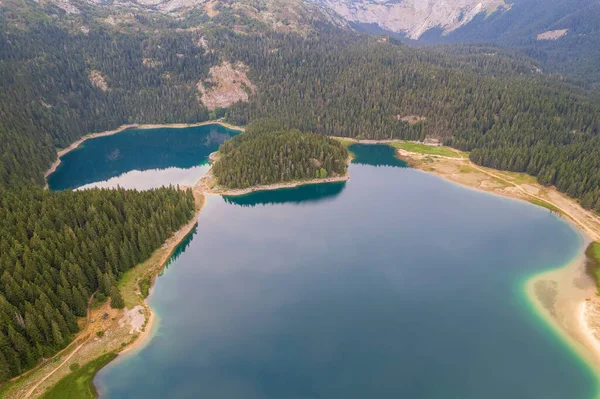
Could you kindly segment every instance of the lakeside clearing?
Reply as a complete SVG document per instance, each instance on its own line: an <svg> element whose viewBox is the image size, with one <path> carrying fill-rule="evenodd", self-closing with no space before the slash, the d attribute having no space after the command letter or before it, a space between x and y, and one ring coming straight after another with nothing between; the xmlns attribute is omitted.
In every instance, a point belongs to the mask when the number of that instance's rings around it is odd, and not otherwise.
<svg viewBox="0 0 600 399"><path fill-rule="evenodd" d="M93 383L93 378L98 371L108 363L116 358L117 354L112 352L101 356L82 367L73 362L73 372L59 382L41 397L44 399L63 399L68 398L93 399L98 396L97 391Z"/></svg>

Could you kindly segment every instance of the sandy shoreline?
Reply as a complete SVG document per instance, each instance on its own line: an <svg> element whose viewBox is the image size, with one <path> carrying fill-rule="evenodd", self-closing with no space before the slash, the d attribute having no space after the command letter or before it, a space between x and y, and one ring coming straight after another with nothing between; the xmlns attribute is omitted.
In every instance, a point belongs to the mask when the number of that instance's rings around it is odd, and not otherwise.
<svg viewBox="0 0 600 399"><path fill-rule="evenodd" d="M248 194L253 192L277 190L280 189L297 187L305 185L339 182L347 181L350 177L348 173L344 174L346 175L326 178L318 178L291 182L283 183L279 183L268 185L258 185L243 189L225 189L219 188L207 189L208 193L228 196L239 196Z"/></svg>
<svg viewBox="0 0 600 399"><path fill-rule="evenodd" d="M244 131L243 127L236 126L219 120L212 120L190 124L181 123L171 124L126 124L121 126L116 129L102 132L92 133L84 136L74 142L66 148L57 151L57 159L52 164L49 169L45 172L44 177L46 180L45 188L48 189L47 177L56 171L61 162L61 157L79 147L83 143L88 140L101 137L110 136L131 129L146 129L169 128L186 128L195 127L213 124L217 124L232 130Z"/></svg>
<svg viewBox="0 0 600 399"><path fill-rule="evenodd" d="M165 245L169 246L170 250L159 260L157 268L150 271L151 279L150 295L142 301L147 315L144 329L132 343L119 352L117 359L127 352L134 352L135 349L141 349L150 341L158 326L157 317L149 304L155 282L157 276L163 269L179 245L192 233L193 229L197 226L199 217L201 212L204 208L206 203L206 199L203 193L193 189L194 196L199 206L191 220L171 237L167 241Z"/></svg>
<svg viewBox="0 0 600 399"><path fill-rule="evenodd" d="M595 296L596 288L595 284L586 273L585 267L586 261L585 249L590 240L582 234L582 244L577 256L565 265L541 273L528 278L524 284L525 294L535 311L563 340L595 373L600 379L600 343L589 328L586 316L591 299Z"/></svg>
<svg viewBox="0 0 600 399"><path fill-rule="evenodd" d="M542 187L531 177L524 181L522 176L478 166L466 159L411 153L404 150L397 150L399 156L410 161L411 166L424 172L433 174L462 187L493 195L498 195L514 200L525 201L541 207L545 203L556 208L559 214L581 237L581 245L574 259L562 266L529 277L524 283L523 290L528 301L537 315L561 338L594 373L600 383L600 297L596 294L597 288L595 282L586 272L586 248L591 241L597 241L600 237L599 218L581 207L577 202L552 188Z"/></svg>

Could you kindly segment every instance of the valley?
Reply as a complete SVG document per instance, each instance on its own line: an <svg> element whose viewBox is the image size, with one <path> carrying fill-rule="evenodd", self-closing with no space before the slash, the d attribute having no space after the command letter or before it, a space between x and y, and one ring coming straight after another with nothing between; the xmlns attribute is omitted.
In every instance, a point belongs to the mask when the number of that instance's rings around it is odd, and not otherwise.
<svg viewBox="0 0 600 399"><path fill-rule="evenodd" d="M598 394L600 306L597 263L591 243L600 241L600 108L598 59L597 4L578 0L461 1L457 2L250 0L175 1L3 0L0 4L0 328L0 398L67 398L189 397L200 394L212 397L383 397L588 398Z"/></svg>

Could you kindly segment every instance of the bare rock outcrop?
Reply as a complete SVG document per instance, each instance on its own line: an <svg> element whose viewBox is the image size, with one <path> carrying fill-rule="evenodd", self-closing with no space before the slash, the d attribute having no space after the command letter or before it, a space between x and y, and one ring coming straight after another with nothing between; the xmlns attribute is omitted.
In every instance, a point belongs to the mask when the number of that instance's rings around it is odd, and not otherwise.
<svg viewBox="0 0 600 399"><path fill-rule="evenodd" d="M239 62L234 65L228 62L224 62L220 65L211 67L210 72L210 78L198 81L197 86L200 102L210 110L214 110L218 108L225 108L239 101L247 102L250 95L254 93L256 89L255 85L247 78L248 66L241 62Z"/></svg>
<svg viewBox="0 0 600 399"><path fill-rule="evenodd" d="M561 30L556 30L548 31L541 33L537 35L537 40L556 40L564 36L568 33L568 29L559 29Z"/></svg>
<svg viewBox="0 0 600 399"><path fill-rule="evenodd" d="M476 16L482 13L490 14L499 11L511 9L503 0L455 0L451 1L441 0L317 0L318 3L336 12L347 20L362 23L374 23L386 30L403 33L413 39L417 39L428 30L434 28L442 28L444 33L448 33L468 23Z"/></svg>
<svg viewBox="0 0 600 399"><path fill-rule="evenodd" d="M89 79L93 86L105 92L109 90L108 85L105 78L100 71L96 70L91 70L89 74Z"/></svg>

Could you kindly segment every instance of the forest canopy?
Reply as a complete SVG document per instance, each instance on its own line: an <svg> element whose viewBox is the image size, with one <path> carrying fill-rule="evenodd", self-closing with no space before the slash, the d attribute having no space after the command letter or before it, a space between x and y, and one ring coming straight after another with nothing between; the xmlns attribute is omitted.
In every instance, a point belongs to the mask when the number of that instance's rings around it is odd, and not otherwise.
<svg viewBox="0 0 600 399"><path fill-rule="evenodd" d="M273 119L258 119L248 125L245 132L227 141L220 146L219 153L220 157L213 166L213 171L219 185L229 188L244 188L256 185L262 185L301 180L341 176L346 173L348 150L336 140L312 133L303 133L296 129L285 128L283 124Z"/></svg>

